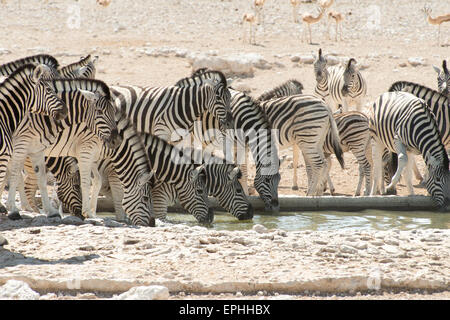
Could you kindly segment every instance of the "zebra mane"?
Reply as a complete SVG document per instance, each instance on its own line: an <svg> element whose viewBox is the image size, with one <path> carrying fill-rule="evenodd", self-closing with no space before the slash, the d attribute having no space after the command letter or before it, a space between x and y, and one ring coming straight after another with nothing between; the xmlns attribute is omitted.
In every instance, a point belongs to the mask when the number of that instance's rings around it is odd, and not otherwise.
<svg viewBox="0 0 450 320"><path fill-rule="evenodd" d="M300 92L298 93L301 93L304 88L302 84L298 81L295 79L291 79L274 88L270 90L266 91L262 94L255 100L259 101L263 101L270 100L270 99L278 97L277 95L277 91L288 87L291 85L295 86Z"/></svg>
<svg viewBox="0 0 450 320"><path fill-rule="evenodd" d="M5 86L13 79L15 79L19 74L28 73L31 75L36 67L34 64L25 64L20 66L16 69L8 76L5 78L3 82L0 82L0 87Z"/></svg>
<svg viewBox="0 0 450 320"><path fill-rule="evenodd" d="M447 63L445 59L444 59L442 63L443 70L445 74L448 74L449 72L447 68Z"/></svg>
<svg viewBox="0 0 450 320"><path fill-rule="evenodd" d="M86 65L88 60L92 57L91 56L90 54L85 57L83 57L78 61L67 65L60 68L61 71L63 69L72 71L77 69L81 67Z"/></svg>
<svg viewBox="0 0 450 320"><path fill-rule="evenodd" d="M55 70L59 67L59 63L53 56L46 54L40 54L36 55L30 56L16 60L0 65L0 75L7 76L11 74L23 65L32 64L36 66L38 64L44 64Z"/></svg>
<svg viewBox="0 0 450 320"><path fill-rule="evenodd" d="M262 106L261 105L261 101L257 100L249 95L241 91L237 90L233 88L230 88L230 89L235 91L247 98L250 101L254 108L260 115L268 125L269 129L272 129L272 124Z"/></svg>
<svg viewBox="0 0 450 320"><path fill-rule="evenodd" d="M406 87L411 86L419 88L419 90L426 90L437 96L445 101L450 102L447 96L438 91L428 87L427 86L412 82L406 81L399 81L395 82L390 86L388 90L389 92L400 91Z"/></svg>
<svg viewBox="0 0 450 320"><path fill-rule="evenodd" d="M74 91L77 89L87 90L101 93L107 100L111 100L111 95L109 87L107 84L100 80L94 79L79 78L71 79L60 78L58 79L44 80L47 82L51 83L57 91Z"/></svg>
<svg viewBox="0 0 450 320"><path fill-rule="evenodd" d="M215 70L207 68L200 68L193 71L190 77L186 77L189 78L193 79L197 78L201 78L205 75L218 75L220 79L220 83L226 88L227 88L227 80L223 72L219 71L220 70Z"/></svg>

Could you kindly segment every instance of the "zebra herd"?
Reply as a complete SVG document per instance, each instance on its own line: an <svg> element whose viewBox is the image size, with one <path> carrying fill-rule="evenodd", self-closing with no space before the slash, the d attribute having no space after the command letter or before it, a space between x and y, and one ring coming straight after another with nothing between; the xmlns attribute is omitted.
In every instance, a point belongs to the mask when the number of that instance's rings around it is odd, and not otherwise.
<svg viewBox="0 0 450 320"><path fill-rule="evenodd" d="M279 211L278 191L280 161L277 150L293 148L293 190L298 189L298 165L300 150L304 158L308 182L307 196L320 196L329 187L331 195L336 191L329 175L332 153L344 169L343 152L352 152L359 164L359 180L355 195L360 195L364 180L364 195L393 192L404 170L408 191L412 195L411 170L421 177L429 193L441 208L449 204L450 190L449 164L446 149L450 144L449 92L450 78L445 59L441 69L434 67L438 74L438 91L410 82L396 82L373 102L368 115L361 111L368 87L353 58L341 66L327 67L327 57L320 48L314 62L315 88L311 94L305 94L303 85L298 80L290 80L256 98L232 88L230 81L220 71L201 69L167 87L111 86L95 78L97 58L89 56L62 68L53 56L43 54L28 57L0 65L0 74L4 79L0 86L0 192L9 184L7 206L0 209L12 219L19 219L20 215L15 203L16 189L20 195L22 209L38 211L34 195L39 188L43 210L49 216L58 215L59 211L51 206L47 189L47 172L51 172L63 210L83 219L95 217L98 195L102 194L113 203L117 220L128 220L135 225L154 226L156 219L166 219L168 206L176 201L201 223L211 223L215 215L208 202L208 196L216 197L220 205L239 220L253 219L253 209L248 199L248 176L247 151L252 157L256 166L254 186L268 211ZM427 170L423 178L415 165L414 155L422 154ZM186 141L200 141L186 146Z"/></svg>

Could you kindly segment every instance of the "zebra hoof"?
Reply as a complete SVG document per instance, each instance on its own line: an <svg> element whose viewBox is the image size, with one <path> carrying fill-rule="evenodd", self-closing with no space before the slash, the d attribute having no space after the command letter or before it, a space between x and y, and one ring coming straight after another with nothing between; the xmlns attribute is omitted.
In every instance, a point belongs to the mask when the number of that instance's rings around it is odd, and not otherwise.
<svg viewBox="0 0 450 320"><path fill-rule="evenodd" d="M386 193L385 191L384 195L397 195L397 193L396 189L386 189Z"/></svg>
<svg viewBox="0 0 450 320"><path fill-rule="evenodd" d="M3 214L7 214L7 210L6 207L0 204L0 213Z"/></svg>
<svg viewBox="0 0 450 320"><path fill-rule="evenodd" d="M298 186L292 186L292 190L296 191L299 190Z"/></svg>
<svg viewBox="0 0 450 320"><path fill-rule="evenodd" d="M150 217L149 226L150 227L155 227L156 225L155 220L156 219L152 217L151 219Z"/></svg>
<svg viewBox="0 0 450 320"><path fill-rule="evenodd" d="M18 213L20 212L12 212L8 214L7 217L11 220L21 220L22 218L20 214Z"/></svg>
<svg viewBox="0 0 450 320"><path fill-rule="evenodd" d="M8 242L4 237L0 235L0 247L1 247L8 244Z"/></svg>

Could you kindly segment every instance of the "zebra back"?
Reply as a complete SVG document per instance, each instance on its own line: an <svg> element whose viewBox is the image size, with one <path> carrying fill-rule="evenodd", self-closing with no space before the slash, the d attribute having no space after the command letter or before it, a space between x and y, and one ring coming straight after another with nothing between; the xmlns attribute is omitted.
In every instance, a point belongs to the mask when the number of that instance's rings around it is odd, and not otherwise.
<svg viewBox="0 0 450 320"><path fill-rule="evenodd" d="M425 101L427 106L435 117L442 141L446 147L450 147L450 99L442 93L417 83L405 81L398 81L391 85L388 91L391 92L397 91L408 92Z"/></svg>
<svg viewBox="0 0 450 320"><path fill-rule="evenodd" d="M50 55L46 54L40 54L38 55L34 55L19 59L0 65L0 75L6 77L13 73L16 70L25 65L30 64L36 66L40 64L44 64L50 68L53 76L58 76L57 70L59 66L57 59Z"/></svg>
<svg viewBox="0 0 450 320"><path fill-rule="evenodd" d="M90 54L85 57L83 57L78 61L65 66L59 69L58 71L61 77L66 78L84 78L93 79L95 78L96 68L95 66L98 58L97 56L92 59Z"/></svg>
<svg viewBox="0 0 450 320"><path fill-rule="evenodd" d="M294 79L291 79L278 86L273 89L267 91L260 95L256 100L261 101L269 100L275 98L293 95L297 94L301 94L303 90L304 89L302 84L298 81Z"/></svg>

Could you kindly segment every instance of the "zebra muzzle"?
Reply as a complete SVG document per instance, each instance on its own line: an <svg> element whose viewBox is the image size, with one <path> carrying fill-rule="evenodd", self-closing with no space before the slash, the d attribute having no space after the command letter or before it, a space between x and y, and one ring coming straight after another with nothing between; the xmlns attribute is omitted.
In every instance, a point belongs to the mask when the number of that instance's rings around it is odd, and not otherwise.
<svg viewBox="0 0 450 320"><path fill-rule="evenodd" d="M118 134L118 130L117 129L113 129L111 133L110 138L106 140L106 144L107 144L109 148L113 148L114 149L120 146L123 140L121 136Z"/></svg>
<svg viewBox="0 0 450 320"><path fill-rule="evenodd" d="M58 121L62 120L66 118L68 114L68 110L67 106L63 105L65 106L60 109L56 110L53 114L53 116L54 120Z"/></svg>

